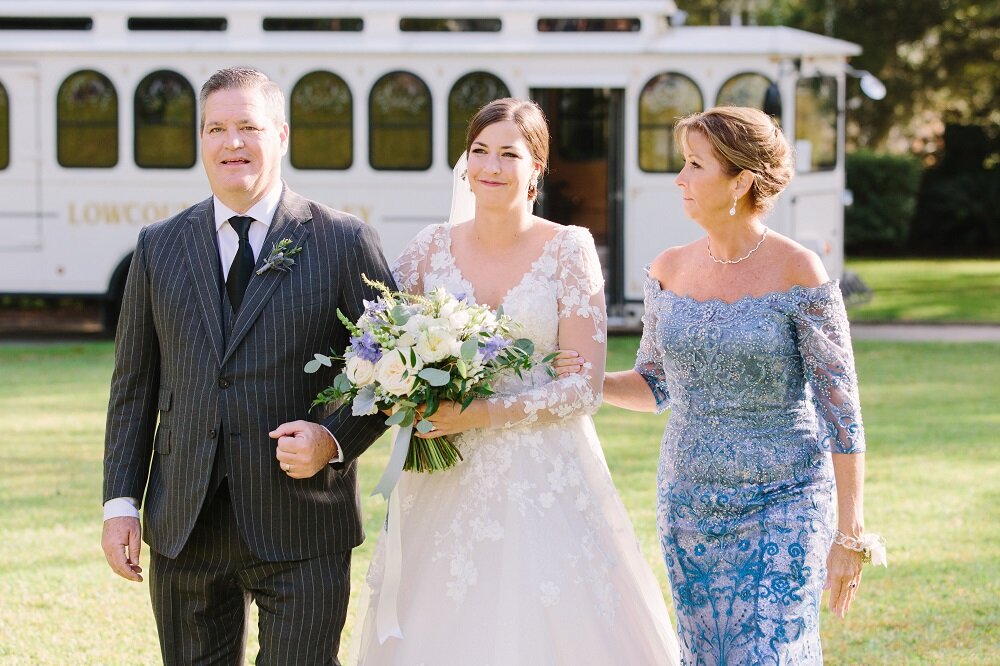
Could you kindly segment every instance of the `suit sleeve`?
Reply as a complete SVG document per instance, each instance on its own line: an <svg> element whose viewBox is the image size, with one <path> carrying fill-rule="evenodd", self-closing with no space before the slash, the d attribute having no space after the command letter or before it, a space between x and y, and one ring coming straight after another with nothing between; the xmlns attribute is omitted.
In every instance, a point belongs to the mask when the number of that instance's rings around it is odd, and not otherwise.
<svg viewBox="0 0 1000 666"><path fill-rule="evenodd" d="M350 321L357 321L364 312L364 300L375 300L379 295L374 289L364 283L361 277L362 273L372 280L381 282L395 291L397 287L383 254L377 232L369 225L363 224L358 230L344 263L345 269L341 280L342 290L340 299L341 309ZM351 412L351 404L346 404L324 420L323 424L337 440L343 453L343 461L333 464L338 468L348 464L359 456L386 430L384 414L354 417Z"/></svg>
<svg viewBox="0 0 1000 666"><path fill-rule="evenodd" d="M160 372L159 342L153 318L148 268L148 238L145 229L140 232L127 278L116 336L115 365L112 378L105 437L103 498L105 502L116 497L142 498L146 487L153 447Z"/></svg>

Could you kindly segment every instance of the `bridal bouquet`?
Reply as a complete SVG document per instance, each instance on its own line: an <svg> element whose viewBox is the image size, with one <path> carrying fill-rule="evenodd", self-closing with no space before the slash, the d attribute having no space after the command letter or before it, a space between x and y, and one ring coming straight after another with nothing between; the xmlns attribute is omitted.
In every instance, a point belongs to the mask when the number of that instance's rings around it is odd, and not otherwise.
<svg viewBox="0 0 1000 666"><path fill-rule="evenodd" d="M532 341L513 337L517 325L506 315L466 301L440 288L421 296L389 290L385 285L362 276L363 280L382 294L376 301L365 301L365 312L355 324L338 310L338 316L352 335L342 357L318 354L306 364L305 371L312 374L338 357L344 359L344 370L314 400L314 405L351 401L353 415L371 415L381 410L393 412L385 422L390 426L398 425L405 432L427 433L434 428L429 420L443 400L459 403L464 411L474 399L493 395L491 384L502 372L513 371L519 375L534 366ZM424 439L413 435L409 439L403 470L430 472L449 468L462 459L459 450L444 437ZM424 404L423 419L415 410ZM542 360L549 362L554 354Z"/></svg>

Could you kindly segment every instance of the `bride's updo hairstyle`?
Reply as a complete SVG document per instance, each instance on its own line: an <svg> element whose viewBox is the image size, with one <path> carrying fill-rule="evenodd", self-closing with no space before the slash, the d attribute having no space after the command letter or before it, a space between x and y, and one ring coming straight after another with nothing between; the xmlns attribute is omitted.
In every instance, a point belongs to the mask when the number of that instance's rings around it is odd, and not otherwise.
<svg viewBox="0 0 1000 666"><path fill-rule="evenodd" d="M753 175L753 183L746 196L748 205L754 213L765 213L771 209L777 197L790 181L794 171L792 150L781 130L767 114L755 108L723 106L686 116L677 123L674 132L676 144L684 146L687 133L697 132L706 137L713 147L715 156L721 163L727 175L733 177L745 170Z"/></svg>
<svg viewBox="0 0 1000 666"><path fill-rule="evenodd" d="M473 142L485 128L497 122L510 121L514 123L528 146L533 160L542 165L542 175L547 171L549 148L549 132L544 114L539 106L533 101L510 98L501 98L488 103L479 110L470 122L466 139L466 154L470 150ZM527 194L529 200L535 200L538 194L538 184L533 181L529 186Z"/></svg>

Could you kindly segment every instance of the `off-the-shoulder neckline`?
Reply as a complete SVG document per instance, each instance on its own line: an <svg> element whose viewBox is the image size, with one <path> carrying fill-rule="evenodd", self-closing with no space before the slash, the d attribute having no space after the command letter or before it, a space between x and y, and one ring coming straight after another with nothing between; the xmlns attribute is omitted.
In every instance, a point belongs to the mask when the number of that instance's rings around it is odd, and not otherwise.
<svg viewBox="0 0 1000 666"><path fill-rule="evenodd" d="M801 285L793 285L783 290L773 290L758 296L750 295L743 296L733 301L728 301L721 298L712 298L701 300L691 296L678 294L672 290L663 288L657 279L649 274L650 267L648 264L645 269L646 275L646 284L655 289L657 293L669 295L675 298L699 304L719 304L729 306L735 306L747 301L760 301L773 300L783 297L788 297L796 294L827 291L833 288L838 288L839 280L832 278L816 286L812 287Z"/></svg>

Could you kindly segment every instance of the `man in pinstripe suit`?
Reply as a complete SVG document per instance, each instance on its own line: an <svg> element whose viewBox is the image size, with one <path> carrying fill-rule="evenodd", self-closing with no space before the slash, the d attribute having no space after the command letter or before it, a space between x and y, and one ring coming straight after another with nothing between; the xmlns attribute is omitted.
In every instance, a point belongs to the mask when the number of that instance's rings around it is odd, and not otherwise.
<svg viewBox="0 0 1000 666"><path fill-rule="evenodd" d="M234 68L217 71L200 91L202 159L214 196L140 232L127 283L118 332L106 435L104 487L105 518L102 544L111 568L128 580L141 581L140 541L151 546L150 589L165 664L242 663L245 648L246 614L251 599L260 607L260 651L257 664L335 664L349 593L350 550L363 539L356 485L356 458L384 431L383 416L351 417L349 406L316 423L307 416L312 397L331 381L335 369L309 376L302 368L315 352L344 348L350 335L336 317L337 307L355 320L374 293L361 282L361 273L393 285L376 233L361 221L293 194L280 180L280 165L288 144L283 95L276 85L256 70ZM271 247L287 238L295 265L268 264ZM139 506L145 517L140 539Z"/></svg>

